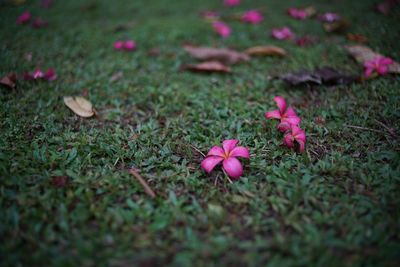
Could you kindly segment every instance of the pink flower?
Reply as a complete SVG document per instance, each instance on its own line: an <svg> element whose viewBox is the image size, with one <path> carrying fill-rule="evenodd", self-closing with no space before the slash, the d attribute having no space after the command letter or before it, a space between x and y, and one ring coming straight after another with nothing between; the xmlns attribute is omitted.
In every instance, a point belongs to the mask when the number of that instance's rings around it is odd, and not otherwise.
<svg viewBox="0 0 400 267"><path fill-rule="evenodd" d="M42 0L41 2L41 6L44 8L50 8L52 6L53 2L53 0Z"/></svg>
<svg viewBox="0 0 400 267"><path fill-rule="evenodd" d="M39 28L47 26L48 22L47 24L47 21L46 21L39 17L40 18L36 18L32 23L32 26L35 28Z"/></svg>
<svg viewBox="0 0 400 267"><path fill-rule="evenodd" d="M226 38L230 36L231 32L231 28L226 24L222 22L214 22L213 25L214 31L220 35L221 37Z"/></svg>
<svg viewBox="0 0 400 267"><path fill-rule="evenodd" d="M301 121L300 117L298 117L296 113L292 107L287 107L286 101L281 96L277 96L273 98L278 107L278 110L276 110L270 111L265 113L265 118L270 119L279 119L280 123L277 127L280 132L286 132L293 125L299 125Z"/></svg>
<svg viewBox="0 0 400 267"><path fill-rule="evenodd" d="M259 24L263 19L263 17L261 13L257 10L249 10L242 15L241 20L244 22L254 24Z"/></svg>
<svg viewBox="0 0 400 267"><path fill-rule="evenodd" d="M240 0L224 0L224 5L230 7L236 6L240 4Z"/></svg>
<svg viewBox="0 0 400 267"><path fill-rule="evenodd" d="M23 13L17 18L17 24L25 24L29 22L31 18L31 15L29 11L27 11Z"/></svg>
<svg viewBox="0 0 400 267"><path fill-rule="evenodd" d="M124 46L124 42L122 41L116 41L114 44L114 48L117 50L122 50Z"/></svg>
<svg viewBox="0 0 400 267"><path fill-rule="evenodd" d="M295 142L298 144L300 153L304 152L305 148L306 138L305 132L300 128L298 126L292 125L289 131L285 134L284 139L283 141L286 146L290 148L294 148L295 146Z"/></svg>
<svg viewBox="0 0 400 267"><path fill-rule="evenodd" d="M228 176L236 180L243 174L243 168L241 162L236 157L240 157L249 159L250 156L247 148L241 146L237 146L238 140L233 139L223 141L222 147L214 146L208 153L205 159L201 163L201 167L209 174L215 167L217 165L222 161L223 169L227 172Z"/></svg>
<svg viewBox="0 0 400 267"><path fill-rule="evenodd" d="M272 31L272 35L275 39L282 40L290 39L294 38L294 34L291 30L291 29L287 27L282 27L284 28L274 28Z"/></svg>
<svg viewBox="0 0 400 267"><path fill-rule="evenodd" d="M336 21L340 19L340 15L336 13L328 12L327 12L323 14L318 17L320 21L325 22L331 23L332 22Z"/></svg>
<svg viewBox="0 0 400 267"><path fill-rule="evenodd" d="M375 71L378 75L384 75L388 73L388 66L394 63L394 61L390 58L386 57L378 56L364 63L364 75L367 77L371 76Z"/></svg>
<svg viewBox="0 0 400 267"><path fill-rule="evenodd" d="M132 51L136 49L136 43L132 40L128 40L124 42L123 48L127 51Z"/></svg>
<svg viewBox="0 0 400 267"><path fill-rule="evenodd" d="M52 81L56 79L57 77L56 73L54 69L50 68L44 73L39 69L37 69L31 74L27 72L24 72L23 74L24 80L37 80L42 79L48 81Z"/></svg>
<svg viewBox="0 0 400 267"><path fill-rule="evenodd" d="M288 10L288 14L292 17L297 19L302 20L306 19L308 15L306 11L302 9L293 8L289 8Z"/></svg>

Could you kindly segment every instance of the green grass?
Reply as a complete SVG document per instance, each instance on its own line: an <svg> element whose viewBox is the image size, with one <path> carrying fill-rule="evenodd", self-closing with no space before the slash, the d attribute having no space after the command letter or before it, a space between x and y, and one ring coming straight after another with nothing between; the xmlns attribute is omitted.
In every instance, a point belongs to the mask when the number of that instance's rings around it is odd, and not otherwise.
<svg viewBox="0 0 400 267"><path fill-rule="evenodd" d="M400 259L400 172L399 139L390 135L377 121L399 130L400 106L400 77L386 77L346 87L303 89L290 88L268 76L290 71L327 65L360 74L362 70L340 47L347 42L344 36L324 34L319 22L312 20L299 22L285 15L286 7L313 4L321 11L337 11L353 22L349 32L364 34L370 39L370 47L400 61L399 25L399 7L386 17L375 13L371 7L375 1L338 0L334 1L245 1L239 8L225 9L219 1L127 1L56 1L52 9L40 9L38 1L29 1L21 7L0 3L0 74L32 70L37 66L56 69L59 77L55 82L19 82L17 91L0 89L0 260L2 266L331 266L396 266ZM259 44L278 44L289 51L290 57L257 59L234 67L232 75L205 75L180 72L179 65L194 62L180 47L186 43L232 47L240 50ZM251 160L245 163L245 173L238 183L230 184L223 179L219 168L208 177L200 168L201 156L191 145L204 152L227 138L236 138L251 151ZM282 95L298 110L308 137L306 154L297 154L281 145L282 135L276 131L274 122L264 120L263 113L276 107L272 99L276 95ZM227 40L218 39L197 14L206 9L215 9L227 14L265 6L265 21L260 25L245 25L231 20L233 35ZM289 25L299 34L312 34L320 37L321 42L310 48L300 48L290 43L275 41L269 35L271 28ZM99 113L99 119L80 119L64 106L61 98L66 95L81 95L85 89ZM50 21L48 28L36 30L15 24L15 18L25 10ZM138 182L125 171L130 167L137 167L159 196L153 200L149 199ZM126 38L136 39L138 50L133 53L120 53L113 50L113 41ZM71 179L67 187L57 188L51 185L51 176L66 175ZM135 21L134 27L120 32L113 32L114 26ZM119 70L125 74L121 80L112 83L109 78ZM147 52L155 47L161 51L159 56L149 56ZM381 131L356 130L345 125L359 126ZM25 61L24 54L32 52L32 62ZM326 123L315 123L318 116L325 118ZM217 176L222 179L214 185Z"/></svg>

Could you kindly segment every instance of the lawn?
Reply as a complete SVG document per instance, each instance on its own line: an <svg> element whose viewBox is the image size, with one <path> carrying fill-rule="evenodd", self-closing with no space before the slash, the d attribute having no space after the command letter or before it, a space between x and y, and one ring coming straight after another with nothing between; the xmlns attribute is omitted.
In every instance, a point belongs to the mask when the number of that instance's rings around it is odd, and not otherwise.
<svg viewBox="0 0 400 267"><path fill-rule="evenodd" d="M344 34L328 34L316 19L296 20L285 14L288 7L313 5L317 10L337 12L352 22L348 32L362 34L369 39L368 47L400 61L400 8L396 7L388 16L373 11L373 0L303 0L290 1L273 0L257 1L243 0L238 7L224 7L221 0L76 1L56 1L50 9L40 8L40 1L27 1L19 6L0 0L0 77L12 72L34 71L35 67L56 69L57 79L51 82L19 80L15 90L0 87L0 261L2 266L343 266L399 266L400 256L400 93L400 77L389 75L350 85L295 88L271 77L291 71L329 66L359 75L364 70L342 48L349 42ZM233 48L240 51L256 45L272 44L285 48L289 54L286 58L273 57L259 58L233 66L231 74L206 74L181 71L181 65L197 62L181 47L185 44ZM202 154L225 139L237 139L250 150L250 160L243 160L244 174L238 181L230 183L219 166L209 175L201 169ZM282 134L276 130L276 122L264 118L264 113L277 108L272 98L282 95L302 118L301 125L308 135L305 153L298 153L282 145ZM224 39L215 34L210 26L199 14L205 10L217 10L227 17L254 8L261 9L265 18L261 24L251 25L230 19L231 36ZM300 47L290 42L275 40L270 36L271 28L289 26L300 35L308 34L319 37L319 42L309 47ZM98 114L93 118L80 118L64 105L63 96L82 95L92 102ZM48 27L37 29L16 23L17 17L26 10L48 21ZM138 49L133 52L116 51L112 45L119 39L134 39ZM158 197L151 199L139 182L127 171L136 167ZM118 80L109 78L117 73L124 74Z"/></svg>

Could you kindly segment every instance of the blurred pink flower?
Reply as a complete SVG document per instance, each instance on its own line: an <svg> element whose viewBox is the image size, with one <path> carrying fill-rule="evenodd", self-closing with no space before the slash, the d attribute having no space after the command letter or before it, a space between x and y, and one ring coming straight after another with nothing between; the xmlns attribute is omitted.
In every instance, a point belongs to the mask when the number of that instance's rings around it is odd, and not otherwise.
<svg viewBox="0 0 400 267"><path fill-rule="evenodd" d="M298 125L301 121L300 117L298 117L296 113L292 107L287 107L286 101L285 101L283 97L279 96L277 96L273 98L278 107L278 110L276 110L270 111L265 113L265 118L270 119L279 119L280 123L277 127L280 132L285 132L293 125Z"/></svg>
<svg viewBox="0 0 400 267"><path fill-rule="evenodd" d="M240 0L224 0L224 5L230 7L236 6L240 4Z"/></svg>
<svg viewBox="0 0 400 267"><path fill-rule="evenodd" d="M31 15L29 11L27 11L23 13L17 18L17 24L24 24L28 23L31 19Z"/></svg>
<svg viewBox="0 0 400 267"><path fill-rule="evenodd" d="M40 69L36 69L31 75L29 72L24 72L23 75L24 79L27 80L37 80L42 79L48 81L52 81L56 79L57 77L55 70L53 68L49 68L44 74Z"/></svg>
<svg viewBox="0 0 400 267"><path fill-rule="evenodd" d="M237 146L238 140L233 139L223 141L222 147L214 146L208 153L205 159L201 163L201 167L209 174L215 167L217 165L222 161L223 169L227 172L228 176L236 180L243 174L243 168L241 162L236 158L239 157L249 159L250 156L247 148L241 146Z"/></svg>
<svg viewBox="0 0 400 267"><path fill-rule="evenodd" d="M49 69L44 73L43 78L44 80L51 81L56 80L57 76L57 75L54 69L52 68Z"/></svg>
<svg viewBox="0 0 400 267"><path fill-rule="evenodd" d="M272 36L276 39L281 40L285 40L294 38L294 34L291 30L291 29L287 27L282 27L284 28L274 28L272 31Z"/></svg>
<svg viewBox="0 0 400 267"><path fill-rule="evenodd" d="M115 41L114 46L115 49L118 50L119 50L123 49L124 43L123 41Z"/></svg>
<svg viewBox="0 0 400 267"><path fill-rule="evenodd" d="M48 25L47 21L46 21L39 17L40 18L36 18L32 23L32 26L35 28L39 28L44 27Z"/></svg>
<svg viewBox="0 0 400 267"><path fill-rule="evenodd" d="M284 139L283 142L287 147L291 148L295 148L295 142L298 144L300 153L304 152L305 148L306 139L306 135L304 131L302 129L295 125L292 125L289 131L284 135Z"/></svg>
<svg viewBox="0 0 400 267"><path fill-rule="evenodd" d="M291 17L301 20L303 20L307 18L307 12L305 10L301 9L294 8L290 8L288 9L288 13Z"/></svg>
<svg viewBox="0 0 400 267"><path fill-rule="evenodd" d="M326 22L330 23L336 21L340 19L340 15L336 13L328 12L327 12L323 14L318 17L320 21Z"/></svg>
<svg viewBox="0 0 400 267"><path fill-rule="evenodd" d="M214 22L213 25L214 31L220 35L221 37L225 38L229 37L231 33L231 29L228 25L223 22Z"/></svg>
<svg viewBox="0 0 400 267"><path fill-rule="evenodd" d="M367 77L371 76L373 73L377 73L379 75L384 75L388 73L388 66L394 63L394 61L390 58L386 57L378 56L364 63L364 75Z"/></svg>
<svg viewBox="0 0 400 267"><path fill-rule="evenodd" d="M124 42L123 47L126 51L132 51L136 49L136 43L132 40L128 40Z"/></svg>
<svg viewBox="0 0 400 267"><path fill-rule="evenodd" d="M254 24L260 24L263 19L263 17L261 13L257 10L250 10L248 11L247 11L242 15L241 20L244 22Z"/></svg>

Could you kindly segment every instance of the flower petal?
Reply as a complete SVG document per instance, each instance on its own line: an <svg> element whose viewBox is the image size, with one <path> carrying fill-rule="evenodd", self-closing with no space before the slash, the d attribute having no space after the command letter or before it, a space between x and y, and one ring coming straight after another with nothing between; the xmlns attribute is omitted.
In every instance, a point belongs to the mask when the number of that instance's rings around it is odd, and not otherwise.
<svg viewBox="0 0 400 267"><path fill-rule="evenodd" d="M235 147L239 141L240 140L233 139L229 139L231 140L224 140L222 145L223 147L223 151L224 149L225 154L229 154Z"/></svg>
<svg viewBox="0 0 400 267"><path fill-rule="evenodd" d="M248 149L242 146L237 146L239 147L235 147L232 151L231 150L230 157L239 157L248 158L250 157Z"/></svg>
<svg viewBox="0 0 400 267"><path fill-rule="evenodd" d="M243 169L242 165L238 159L234 157L229 157L229 158L223 161L223 167L227 173L229 177L233 178L234 179L238 179L243 173Z"/></svg>
<svg viewBox="0 0 400 267"><path fill-rule="evenodd" d="M284 133L291 129L291 125L290 123L286 121L282 121L282 122L278 124L277 128L280 132Z"/></svg>
<svg viewBox="0 0 400 267"><path fill-rule="evenodd" d="M222 157L214 156L208 156L210 157L206 157L201 163L201 167L208 173L209 173L213 170L216 165L220 163L223 159Z"/></svg>
<svg viewBox="0 0 400 267"><path fill-rule="evenodd" d="M285 122L290 124L291 125L296 125L300 124L301 120L301 118L297 116L289 116L291 117L286 117L281 120L281 122Z"/></svg>
<svg viewBox="0 0 400 267"><path fill-rule="evenodd" d="M279 110L275 110L271 111L265 113L265 118L270 119L281 119L281 114Z"/></svg>
<svg viewBox="0 0 400 267"><path fill-rule="evenodd" d="M287 107L286 102L283 97L279 96L276 96L274 99L274 100L276 103L278 107L281 114L285 113Z"/></svg>
<svg viewBox="0 0 400 267"><path fill-rule="evenodd" d="M283 142L287 147L292 148L294 147L293 137L291 133L287 133L284 137Z"/></svg>
<svg viewBox="0 0 400 267"><path fill-rule="evenodd" d="M224 157L224 150L221 148L217 146L213 146L215 147L212 147L210 151L208 152L207 156L215 156Z"/></svg>
<svg viewBox="0 0 400 267"><path fill-rule="evenodd" d="M57 75L54 69L52 68L51 68L47 70L43 77L43 79L47 80L48 81L52 81L56 79L57 77Z"/></svg>

